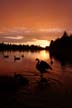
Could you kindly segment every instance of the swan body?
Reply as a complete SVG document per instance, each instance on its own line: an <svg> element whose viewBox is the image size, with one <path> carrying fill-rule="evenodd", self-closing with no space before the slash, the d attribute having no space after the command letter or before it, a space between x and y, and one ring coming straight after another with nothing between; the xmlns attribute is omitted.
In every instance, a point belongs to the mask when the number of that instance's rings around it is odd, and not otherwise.
<svg viewBox="0 0 72 108"><path fill-rule="evenodd" d="M20 57L18 57L14 56L14 60L20 60Z"/></svg>
<svg viewBox="0 0 72 108"><path fill-rule="evenodd" d="M46 62L42 60L41 62L37 57L36 62L37 60L36 68L42 75L43 73L47 72L48 69L52 70L51 66Z"/></svg>

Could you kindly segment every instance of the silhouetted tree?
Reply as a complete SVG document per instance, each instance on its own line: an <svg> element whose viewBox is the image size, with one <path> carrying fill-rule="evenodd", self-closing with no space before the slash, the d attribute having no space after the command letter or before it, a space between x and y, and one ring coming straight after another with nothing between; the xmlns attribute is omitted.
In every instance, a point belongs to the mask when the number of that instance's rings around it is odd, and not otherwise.
<svg viewBox="0 0 72 108"><path fill-rule="evenodd" d="M51 54L52 55L58 59L62 61L70 61L68 60L72 61L72 33L70 36L66 33L68 32L64 32L63 36L62 37L55 40L56 41L51 41L49 49Z"/></svg>

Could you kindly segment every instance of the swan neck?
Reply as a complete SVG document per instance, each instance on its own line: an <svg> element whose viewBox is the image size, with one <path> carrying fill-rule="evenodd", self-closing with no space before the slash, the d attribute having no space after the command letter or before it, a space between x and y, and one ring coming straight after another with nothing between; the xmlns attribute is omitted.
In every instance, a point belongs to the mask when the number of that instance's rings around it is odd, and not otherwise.
<svg viewBox="0 0 72 108"><path fill-rule="evenodd" d="M40 61L39 60L38 58L38 65Z"/></svg>

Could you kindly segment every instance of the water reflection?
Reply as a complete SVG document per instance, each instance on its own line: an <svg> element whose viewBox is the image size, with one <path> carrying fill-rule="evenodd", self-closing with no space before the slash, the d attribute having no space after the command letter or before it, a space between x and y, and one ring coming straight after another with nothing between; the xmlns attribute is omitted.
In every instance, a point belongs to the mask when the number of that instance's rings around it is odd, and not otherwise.
<svg viewBox="0 0 72 108"><path fill-rule="evenodd" d="M40 51L31 53L33 52L24 52L25 57L27 58L31 58L32 60L38 58L44 60L48 60L50 57L49 52L48 52L44 50Z"/></svg>
<svg viewBox="0 0 72 108"><path fill-rule="evenodd" d="M45 60L49 60L50 58L50 57L49 53L44 50L43 51L42 50L38 56L38 58Z"/></svg>
<svg viewBox="0 0 72 108"><path fill-rule="evenodd" d="M29 74L29 70L31 72L35 72L36 71L35 68L35 60L38 56L39 59L46 60L48 61L50 57L49 56L49 52L47 52L43 50L44 51L35 52L31 53L33 52L18 52L20 51L12 52L14 51L9 52L5 51L6 52L0 52L0 74L12 74L14 72L19 73L23 73L28 71ZM6 57L6 60L4 56L7 56L8 54L8 57ZM15 59L16 62L14 62Z"/></svg>
<svg viewBox="0 0 72 108"><path fill-rule="evenodd" d="M41 60L45 60L46 62L50 64L51 59L53 60L53 64L51 65L53 70L48 73L44 74L45 79L46 78L51 77L60 81L67 87L68 84L68 88L72 86L72 64L65 65L63 66L58 60L54 58L50 58L50 55L48 51L42 50L44 51L30 52L18 52L20 51L12 52L14 51L9 52L5 51L6 52L0 52L0 75L14 75L12 74L17 73L22 74L28 76L29 79L33 81L36 81L40 78L39 73L36 69L36 63L35 59L38 58ZM14 56L21 58L15 62L14 61ZM8 55L9 56L8 58L4 58L4 55ZM39 76L34 76L37 75Z"/></svg>

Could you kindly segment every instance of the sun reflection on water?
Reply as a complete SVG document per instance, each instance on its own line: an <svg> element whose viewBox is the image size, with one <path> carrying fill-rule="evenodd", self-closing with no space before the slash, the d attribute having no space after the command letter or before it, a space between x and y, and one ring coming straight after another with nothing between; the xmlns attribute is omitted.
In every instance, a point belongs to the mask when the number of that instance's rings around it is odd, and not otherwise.
<svg viewBox="0 0 72 108"><path fill-rule="evenodd" d="M40 52L40 59L46 60L50 58L50 57L49 53L44 50Z"/></svg>
<svg viewBox="0 0 72 108"><path fill-rule="evenodd" d="M50 55L48 51L42 50L43 51L33 52L25 52L24 54L26 59L27 58L32 60L36 60L34 59L38 58L42 60L46 60L50 59Z"/></svg>

